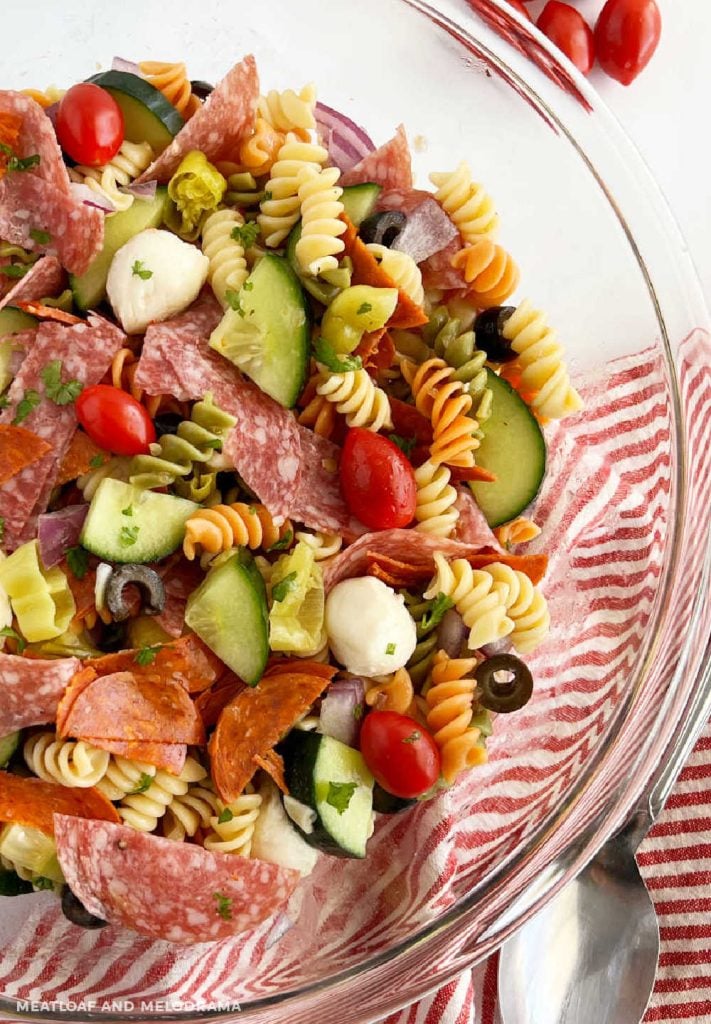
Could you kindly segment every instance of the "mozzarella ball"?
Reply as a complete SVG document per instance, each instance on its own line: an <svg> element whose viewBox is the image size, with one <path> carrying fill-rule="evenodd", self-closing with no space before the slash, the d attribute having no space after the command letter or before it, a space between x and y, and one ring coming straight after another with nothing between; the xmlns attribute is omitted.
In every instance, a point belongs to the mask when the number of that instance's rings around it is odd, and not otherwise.
<svg viewBox="0 0 711 1024"><path fill-rule="evenodd" d="M350 672L358 675L373 676L391 673L405 666L417 645L416 626L404 603L404 598L375 577L362 577L343 581L335 586L328 595L325 606L325 624L329 645L336 659Z"/></svg>
<svg viewBox="0 0 711 1024"><path fill-rule="evenodd" d="M151 322L165 320L185 310L197 297L208 276L209 260L197 247L185 242L169 231L154 229L147 229L134 236L116 252L110 267L107 282L108 299L117 317L127 334L141 334Z"/></svg>

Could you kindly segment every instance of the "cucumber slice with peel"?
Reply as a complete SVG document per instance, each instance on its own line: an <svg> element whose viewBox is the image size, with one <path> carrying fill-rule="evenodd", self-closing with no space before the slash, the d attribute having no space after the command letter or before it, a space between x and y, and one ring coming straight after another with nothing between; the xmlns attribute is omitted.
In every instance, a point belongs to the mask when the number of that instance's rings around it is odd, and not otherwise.
<svg viewBox="0 0 711 1024"><path fill-rule="evenodd" d="M166 148L185 123L179 112L160 91L144 79L131 73L112 70L94 75L89 81L105 89L114 97L123 114L125 140L136 143L148 142L157 156Z"/></svg>
<svg viewBox="0 0 711 1024"><path fill-rule="evenodd" d="M361 184L344 187L341 199L345 212L354 225L358 227L373 211L382 187L375 183L367 182Z"/></svg>

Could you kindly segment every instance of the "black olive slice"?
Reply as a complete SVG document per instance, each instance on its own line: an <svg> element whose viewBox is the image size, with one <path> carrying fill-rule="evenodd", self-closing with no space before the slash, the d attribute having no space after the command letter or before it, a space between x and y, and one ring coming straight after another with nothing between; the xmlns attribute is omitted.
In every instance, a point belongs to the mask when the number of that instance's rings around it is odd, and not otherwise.
<svg viewBox="0 0 711 1024"><path fill-rule="evenodd" d="M214 86L211 84L202 80L191 80L191 92L203 100L207 98L214 91Z"/></svg>
<svg viewBox="0 0 711 1024"><path fill-rule="evenodd" d="M533 678L529 669L519 658L510 654L500 654L487 659L477 667L474 674L479 690L477 699L481 706L495 713L509 713L519 710L529 702L533 691Z"/></svg>
<svg viewBox="0 0 711 1024"><path fill-rule="evenodd" d="M154 418L154 424L157 437L159 438L167 434L175 434L179 425L184 420L179 414L167 412L161 413Z"/></svg>
<svg viewBox="0 0 711 1024"><path fill-rule="evenodd" d="M61 901L61 906L63 914L70 922L80 927L88 929L96 929L105 927L108 922L91 914L84 906L69 887L65 885L62 890Z"/></svg>
<svg viewBox="0 0 711 1024"><path fill-rule="evenodd" d="M385 211L373 214L364 220L359 227L359 233L363 242L380 244L391 248L401 233L407 221L406 215L400 211Z"/></svg>
<svg viewBox="0 0 711 1024"><path fill-rule="evenodd" d="M114 569L107 583L105 597L107 606L114 620L120 622L128 618L130 611L123 598L124 588L130 584L136 585L141 592L143 600L142 613L149 615L159 615L165 608L165 591L162 579L158 573L144 565L129 563Z"/></svg>
<svg viewBox="0 0 711 1024"><path fill-rule="evenodd" d="M517 358L517 353L512 350L510 341L503 336L503 328L506 322L515 311L516 307L510 306L495 306L480 312L474 322L474 326L476 346L479 350L484 351L490 361L500 363L508 362Z"/></svg>

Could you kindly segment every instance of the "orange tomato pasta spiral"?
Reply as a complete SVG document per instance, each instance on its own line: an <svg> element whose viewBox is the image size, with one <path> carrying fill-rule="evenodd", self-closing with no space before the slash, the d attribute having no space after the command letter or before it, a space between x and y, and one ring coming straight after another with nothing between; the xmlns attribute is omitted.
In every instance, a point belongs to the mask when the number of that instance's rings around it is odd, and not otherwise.
<svg viewBox="0 0 711 1024"><path fill-rule="evenodd" d="M180 62L175 63L152 61L144 61L139 63L139 67L143 76L157 89L161 92L168 102L172 104L186 121L190 119L201 105L200 99L192 94L192 89L185 64Z"/></svg>
<svg viewBox="0 0 711 1024"><path fill-rule="evenodd" d="M486 749L479 745L480 729L470 728L476 684L472 674L478 663L476 659L452 659L441 649L433 658L432 683L425 697L428 707L427 724L440 751L442 777L451 784L462 770L487 762Z"/></svg>
<svg viewBox="0 0 711 1024"><path fill-rule="evenodd" d="M331 437L335 429L337 416L335 406L324 397L318 394L316 389L322 378L320 373L317 369L311 372L311 376L303 391L298 403L301 409L298 419L299 423L310 428L317 434L327 438Z"/></svg>
<svg viewBox="0 0 711 1024"><path fill-rule="evenodd" d="M462 271L465 280L469 286L467 296L478 308L483 309L502 304L513 292L518 285L520 274L518 266L508 252L501 246L488 239L483 239L470 246L466 246L453 256L451 263L454 268Z"/></svg>
<svg viewBox="0 0 711 1024"><path fill-rule="evenodd" d="M434 464L445 464L456 467L467 468L474 466L474 452L479 446L479 440L474 436L479 423L468 415L472 406L472 399L461 382L452 379L456 371L439 357L428 360L419 367L407 360L401 362L401 371L411 388L417 409L430 418L433 428L433 442L429 450Z"/></svg>
<svg viewBox="0 0 711 1024"><path fill-rule="evenodd" d="M195 560L198 545L208 554L217 554L236 546L246 546L253 550L262 547L268 550L291 530L291 524L287 519L281 526L277 526L264 505L238 502L230 505L222 504L198 510L187 519L183 550L188 560Z"/></svg>
<svg viewBox="0 0 711 1024"><path fill-rule="evenodd" d="M365 693L365 701L368 706L381 710L393 711L402 714L409 714L413 704L414 696L414 689L408 670L401 668L390 676L370 687Z"/></svg>
<svg viewBox="0 0 711 1024"><path fill-rule="evenodd" d="M247 171L257 177L267 174L276 160L280 149L285 141L285 135L274 127L266 120L258 115L256 119L254 133L239 146L239 158L240 170Z"/></svg>
<svg viewBox="0 0 711 1024"><path fill-rule="evenodd" d="M110 370L111 382L113 386L125 391L138 401L143 404L151 418L155 417L163 401L162 396L147 396L142 389L135 384L134 380L138 365L138 358L132 350L124 347L118 350L113 358Z"/></svg>
<svg viewBox="0 0 711 1024"><path fill-rule="evenodd" d="M504 548L514 544L526 543L541 534L541 528L531 520L525 517L518 517L510 522L496 528L494 533L498 541Z"/></svg>

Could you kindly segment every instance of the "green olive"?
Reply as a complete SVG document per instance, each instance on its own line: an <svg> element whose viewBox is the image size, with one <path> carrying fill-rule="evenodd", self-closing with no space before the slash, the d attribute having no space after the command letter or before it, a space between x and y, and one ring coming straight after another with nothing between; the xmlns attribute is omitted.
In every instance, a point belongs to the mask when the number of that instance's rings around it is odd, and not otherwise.
<svg viewBox="0 0 711 1024"><path fill-rule="evenodd" d="M480 705L495 713L509 713L519 710L529 702L533 691L533 678L527 666L516 656L508 654L500 654L489 658L478 666L474 675L479 688L478 701Z"/></svg>

